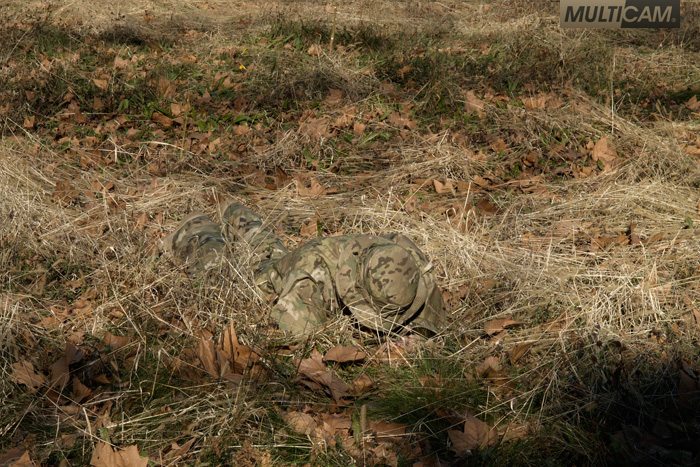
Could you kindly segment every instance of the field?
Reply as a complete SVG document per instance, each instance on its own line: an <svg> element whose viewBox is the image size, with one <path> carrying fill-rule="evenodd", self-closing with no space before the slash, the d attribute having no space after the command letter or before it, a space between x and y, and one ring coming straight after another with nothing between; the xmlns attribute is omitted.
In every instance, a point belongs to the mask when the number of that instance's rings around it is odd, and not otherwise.
<svg viewBox="0 0 700 467"><path fill-rule="evenodd" d="M473 465L696 465L700 460L700 109L700 7L684 2L681 30L563 30L558 27L558 4L549 1L443 2L385 0L327 1L130 0L108 4L78 0L72 2L10 1L0 5L0 335L0 464L5 465ZM340 315L304 342L287 339L269 321L269 307L254 290L247 246L233 244L220 272L207 279L192 277L163 250L162 240L184 217L198 210L216 217L219 201L235 199L259 211L291 248L319 235L403 232L431 257L448 308L449 326L435 337L373 335L356 330L349 316Z"/></svg>

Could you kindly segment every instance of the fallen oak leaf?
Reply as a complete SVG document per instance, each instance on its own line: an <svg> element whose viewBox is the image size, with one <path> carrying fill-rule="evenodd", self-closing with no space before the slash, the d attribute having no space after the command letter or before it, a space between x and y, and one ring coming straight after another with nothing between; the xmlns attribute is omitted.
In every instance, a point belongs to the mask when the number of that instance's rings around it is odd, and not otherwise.
<svg viewBox="0 0 700 467"><path fill-rule="evenodd" d="M408 426L404 424L400 423L384 421L370 421L369 426L371 431L375 432L377 438L399 438L405 436L407 433Z"/></svg>
<svg viewBox="0 0 700 467"><path fill-rule="evenodd" d="M300 197L304 197L317 198L326 194L326 190L324 186L320 184L316 178L312 177L310 179L310 185L307 187L305 183L301 180L299 178L295 178L295 183L298 193Z"/></svg>
<svg viewBox="0 0 700 467"><path fill-rule="evenodd" d="M47 383L47 379L43 374L36 372L31 362L27 360L22 360L11 365L12 369L11 379L16 383L25 385L27 387L30 394L34 394Z"/></svg>
<svg viewBox="0 0 700 467"><path fill-rule="evenodd" d="M151 121L160 125L167 128L171 127L173 124L173 119L159 112L153 112L152 116L151 117Z"/></svg>
<svg viewBox="0 0 700 467"><path fill-rule="evenodd" d="M354 346L335 346L327 352L323 358L324 362L332 361L333 362L344 363L362 361L367 358L367 354L358 347Z"/></svg>
<svg viewBox="0 0 700 467"><path fill-rule="evenodd" d="M113 334L109 332L106 332L103 338L103 342L114 350L118 350L128 345L131 341L129 337L125 336L118 336Z"/></svg>
<svg viewBox="0 0 700 467"><path fill-rule="evenodd" d="M521 322L514 320L510 318L499 318L497 319L493 319L485 323L484 328L485 332L488 336L492 336L499 333L509 327L516 325L521 324Z"/></svg>
<svg viewBox="0 0 700 467"><path fill-rule="evenodd" d="M509 356L510 363L514 365L527 353L532 346L532 343L522 343L518 344L510 351Z"/></svg>
<svg viewBox="0 0 700 467"><path fill-rule="evenodd" d="M353 391L356 396L362 395L368 391L374 386L374 382L370 377L365 374L362 374L355 379L352 383Z"/></svg>
<svg viewBox="0 0 700 467"><path fill-rule="evenodd" d="M104 79L93 78L92 83L99 89L105 92L108 88L108 81Z"/></svg>
<svg viewBox="0 0 700 467"><path fill-rule="evenodd" d="M10 448L7 452L0 453L0 465L10 467L34 467L38 465L31 459L28 451L20 447Z"/></svg>
<svg viewBox="0 0 700 467"><path fill-rule="evenodd" d="M603 165L603 170L609 170L614 162L617 158L617 153L614 147L607 137L602 137L594 145L591 152L591 156L593 160Z"/></svg>
<svg viewBox="0 0 700 467"><path fill-rule="evenodd" d="M115 451L110 445L100 440L96 446L91 457L90 465L94 467L146 467L150 458L141 456L137 446L133 445Z"/></svg>
<svg viewBox="0 0 700 467"><path fill-rule="evenodd" d="M473 416L468 415L465 420L463 430L448 430L448 436L452 444L451 449L457 454L461 456L469 454L472 450L490 446L495 444L498 439L497 433L486 423Z"/></svg>
<svg viewBox="0 0 700 467"><path fill-rule="evenodd" d="M306 413L296 411L292 411L286 413L283 417L285 421L295 432L306 435L311 435L317 427L317 423L312 416Z"/></svg>
<svg viewBox="0 0 700 467"><path fill-rule="evenodd" d="M322 360L322 355L318 351L314 349L310 357L300 361L298 370L300 375L328 389L335 400L337 401L348 396L352 388L337 376L329 369L325 365Z"/></svg>

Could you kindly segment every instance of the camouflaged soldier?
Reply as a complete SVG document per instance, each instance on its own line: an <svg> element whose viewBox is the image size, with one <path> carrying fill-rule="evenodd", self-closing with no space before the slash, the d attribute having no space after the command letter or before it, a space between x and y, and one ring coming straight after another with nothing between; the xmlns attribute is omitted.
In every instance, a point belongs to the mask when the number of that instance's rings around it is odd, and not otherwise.
<svg viewBox="0 0 700 467"><path fill-rule="evenodd" d="M400 332L409 328L423 328L436 333L440 332L444 324L444 307L440 291L436 284L431 263L413 242L401 234L374 235L347 235L314 239L290 252L269 228L264 228L260 217L239 203L230 203L222 209L223 230L206 215L196 214L185 219L165 241L167 247L178 260L187 262L192 274L210 269L224 250L225 241L245 241L253 248L256 285L265 296L274 302L272 316L281 329L297 336L307 335L321 326L333 314L348 310L360 325L371 330L386 332Z"/></svg>

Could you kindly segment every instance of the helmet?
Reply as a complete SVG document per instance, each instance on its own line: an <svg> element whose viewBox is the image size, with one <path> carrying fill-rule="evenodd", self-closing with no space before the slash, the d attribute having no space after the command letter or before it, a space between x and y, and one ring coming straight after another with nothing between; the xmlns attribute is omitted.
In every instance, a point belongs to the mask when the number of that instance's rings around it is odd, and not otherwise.
<svg viewBox="0 0 700 467"><path fill-rule="evenodd" d="M378 308L388 312L393 312L408 308L413 302L417 291L420 274L418 266L410 253L398 245L394 244L376 245L365 252L361 259L363 263L360 268L365 289L374 304Z"/></svg>

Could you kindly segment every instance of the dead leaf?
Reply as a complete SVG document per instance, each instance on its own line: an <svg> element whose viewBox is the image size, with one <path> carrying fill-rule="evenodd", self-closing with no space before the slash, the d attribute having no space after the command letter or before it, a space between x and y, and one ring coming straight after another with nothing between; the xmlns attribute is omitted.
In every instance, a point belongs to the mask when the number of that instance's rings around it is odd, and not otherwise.
<svg viewBox="0 0 700 467"><path fill-rule="evenodd" d="M410 129L415 129L417 126L416 122L412 120L408 117L398 112L392 112L389 116L387 120L391 125L401 129L405 128Z"/></svg>
<svg viewBox="0 0 700 467"><path fill-rule="evenodd" d="M38 465L31 459L28 451L20 447L14 447L3 453L0 453L0 466L15 467L34 467Z"/></svg>
<svg viewBox="0 0 700 467"><path fill-rule="evenodd" d="M318 236L318 224L319 220L317 216L312 216L303 222L300 227L300 235L305 238L310 238Z"/></svg>
<svg viewBox="0 0 700 467"><path fill-rule="evenodd" d="M126 59L122 59L121 57L117 56L116 55L113 64L114 68L121 69L125 68L129 65L130 61Z"/></svg>
<svg viewBox="0 0 700 467"><path fill-rule="evenodd" d="M448 430L448 435L452 444L451 449L457 454L461 456L469 454L472 450L487 447L495 444L498 439L497 433L486 423L470 415L466 417L463 431L453 430Z"/></svg>
<svg viewBox="0 0 700 467"><path fill-rule="evenodd" d="M317 424L313 417L305 413L296 411L292 411L285 414L283 417L285 421L295 432L306 435L311 435L317 427Z"/></svg>
<svg viewBox="0 0 700 467"><path fill-rule="evenodd" d="M60 180L56 182L54 190L52 197L57 203L64 205L69 205L75 202L79 199L79 193L68 181L64 180Z"/></svg>
<svg viewBox="0 0 700 467"><path fill-rule="evenodd" d="M484 328L487 335L490 336L497 334L502 331L511 326L517 325L521 323L510 318L500 318L496 319L492 319L485 323Z"/></svg>
<svg viewBox="0 0 700 467"><path fill-rule="evenodd" d="M367 358L367 354L358 347L354 346L335 346L327 352L323 358L324 362L332 361L341 363L362 361Z"/></svg>
<svg viewBox="0 0 700 467"><path fill-rule="evenodd" d="M405 436L407 432L408 426L404 424L394 422L382 421L370 421L369 426L370 430L376 433L377 438L396 438Z"/></svg>
<svg viewBox="0 0 700 467"><path fill-rule="evenodd" d="M354 122L353 127L353 133L357 136L361 136L364 134L366 127L367 126L363 123L359 122Z"/></svg>
<svg viewBox="0 0 700 467"><path fill-rule="evenodd" d="M327 388L330 392L333 398L337 401L348 396L352 388L337 376L329 369L325 365L322 360L322 356L318 351L314 349L310 357L301 361L299 365L299 374L308 379Z"/></svg>
<svg viewBox="0 0 700 467"><path fill-rule="evenodd" d="M131 339L126 336L118 336L113 334L109 332L106 332L103 338L104 343L110 347L115 350L121 349L131 343Z"/></svg>
<svg viewBox="0 0 700 467"><path fill-rule="evenodd" d="M323 50L321 46L317 44L312 44L307 50L307 54L311 56L317 56L317 57L321 55Z"/></svg>
<svg viewBox="0 0 700 467"><path fill-rule="evenodd" d="M78 403L80 403L90 397L93 393L93 391L82 383L79 378L73 376L72 385L72 390L73 400Z"/></svg>
<svg viewBox="0 0 700 467"><path fill-rule="evenodd" d="M328 94L324 100L327 105L336 105L341 103L343 99L344 95L343 91L339 89L330 89Z"/></svg>
<svg viewBox="0 0 700 467"><path fill-rule="evenodd" d="M299 124L299 132L306 135L314 140L328 139L332 134L330 127L330 121L325 117L316 118L308 117Z"/></svg>
<svg viewBox="0 0 700 467"><path fill-rule="evenodd" d="M487 198L482 198L475 206L477 212L483 215L488 216L493 215L499 212L499 208Z"/></svg>
<svg viewBox="0 0 700 467"><path fill-rule="evenodd" d="M109 85L107 80L103 79L93 78L93 80L92 80L96 87L103 91L107 90Z"/></svg>
<svg viewBox="0 0 700 467"><path fill-rule="evenodd" d="M614 147L607 137L602 137L596 142L591 151L592 159L597 162L600 161L603 165L605 170L609 170L617 158L617 154Z"/></svg>
<svg viewBox="0 0 700 467"><path fill-rule="evenodd" d="M215 378L219 378L219 368L217 362L216 348L211 333L204 331L200 334L197 350L197 355L205 370L209 375Z"/></svg>
<svg viewBox="0 0 700 467"><path fill-rule="evenodd" d="M532 346L532 343L522 343L518 344L510 351L509 356L510 363L514 365L516 363L527 353Z"/></svg>
<svg viewBox="0 0 700 467"><path fill-rule="evenodd" d="M35 116L31 115L24 118L23 124L23 128L28 129L33 129L35 126Z"/></svg>
<svg viewBox="0 0 700 467"><path fill-rule="evenodd" d="M326 194L326 190L324 186L319 183L315 177L310 177L308 185L298 178L295 178L295 182L298 194L301 197L317 198L322 196Z"/></svg>
<svg viewBox="0 0 700 467"><path fill-rule="evenodd" d="M12 369L11 379L15 382L27 386L29 393L34 394L42 387L46 385L47 381L46 377L40 373L36 372L32 363L26 360L22 360L11 365Z"/></svg>
<svg viewBox="0 0 700 467"><path fill-rule="evenodd" d="M501 368L500 361L497 357L489 356L476 368L477 375L483 378L488 378L497 375L501 374Z"/></svg>
<svg viewBox="0 0 700 467"><path fill-rule="evenodd" d="M542 109L546 108L547 99L548 95L540 93L540 94L530 97L526 97L522 99L523 104L525 108L529 110Z"/></svg>
<svg viewBox="0 0 700 467"><path fill-rule="evenodd" d="M699 111L700 109L700 102L697 97L696 95L693 95L685 104L688 109L692 111Z"/></svg>
<svg viewBox="0 0 700 467"><path fill-rule="evenodd" d="M189 451L194 443L196 442L197 438L192 438L187 441L181 446L180 446L175 442L172 443L169 451L164 455L164 459L170 463L174 463L177 461L182 459Z"/></svg>
<svg viewBox="0 0 700 467"><path fill-rule="evenodd" d="M173 124L173 120L165 115L159 112L153 112L151 119L153 122L158 124L166 128L170 128Z"/></svg>
<svg viewBox="0 0 700 467"><path fill-rule="evenodd" d="M362 374L355 379L352 383L353 391L356 396L362 395L370 390L374 385L374 383L370 377L365 374Z"/></svg>
<svg viewBox="0 0 700 467"><path fill-rule="evenodd" d="M110 445L100 440L94 450L90 461L90 465L96 467L146 467L150 458L141 456L137 446L133 445L115 451Z"/></svg>
<svg viewBox="0 0 700 467"><path fill-rule="evenodd" d="M222 335L222 348L224 355L228 360L230 367L234 373L240 375L244 374L251 364L253 364L259 360L259 355L253 351L251 347L240 343L237 337L233 322L224 331ZM222 362L219 362L220 367Z"/></svg>
<svg viewBox="0 0 700 467"><path fill-rule="evenodd" d="M476 96L475 92L470 90L466 92L465 97L465 110L469 112L475 112L479 118L483 118L485 114L484 110L485 102Z"/></svg>
<svg viewBox="0 0 700 467"><path fill-rule="evenodd" d="M456 194L455 189L452 183L449 179L444 182L434 179L433 184L435 190L437 194Z"/></svg>

